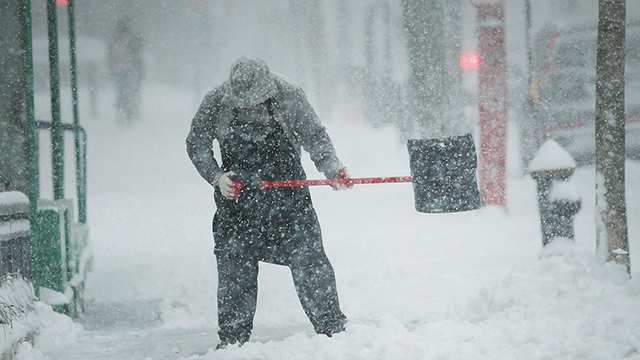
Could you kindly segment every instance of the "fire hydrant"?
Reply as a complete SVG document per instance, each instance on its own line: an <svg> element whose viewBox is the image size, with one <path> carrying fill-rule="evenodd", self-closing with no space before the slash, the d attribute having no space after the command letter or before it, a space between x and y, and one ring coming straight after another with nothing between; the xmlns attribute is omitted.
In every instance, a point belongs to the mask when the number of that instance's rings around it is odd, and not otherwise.
<svg viewBox="0 0 640 360"><path fill-rule="evenodd" d="M562 237L574 240L575 236L574 225L574 217L581 208L581 196L575 188L568 180L574 174L576 167L575 161L570 154L553 140L547 140L540 148L530 163L528 169L529 173L537 183L538 204L540 215L543 246L553 241L555 237Z"/></svg>

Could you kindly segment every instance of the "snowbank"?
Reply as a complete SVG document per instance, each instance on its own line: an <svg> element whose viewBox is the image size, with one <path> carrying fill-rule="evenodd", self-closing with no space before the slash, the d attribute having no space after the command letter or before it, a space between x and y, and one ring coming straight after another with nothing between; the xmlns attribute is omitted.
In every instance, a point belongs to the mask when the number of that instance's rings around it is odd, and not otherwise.
<svg viewBox="0 0 640 360"><path fill-rule="evenodd" d="M640 314L637 310L640 303L640 279L629 280L624 268L610 264L602 266L595 262L593 255L578 251L571 241L560 239L546 247L533 267L514 269L500 284L486 287L466 304L452 307L446 319L413 323L403 323L394 317L380 317L375 322L349 324L347 332L333 337L297 335L282 340L263 343L250 343L240 348L234 347L189 359L347 359L597 359L640 359Z"/></svg>
<svg viewBox="0 0 640 360"><path fill-rule="evenodd" d="M37 348L34 348L32 344L28 342L21 343L17 346L15 354L15 360L39 360L52 359L43 355L40 349L48 349L56 347L64 347L67 345L78 341L83 331L83 327L81 325L74 323L72 319L65 315L57 313L48 305L42 302L36 302L37 315L33 315L32 328L37 328L37 337L35 341Z"/></svg>
<svg viewBox="0 0 640 360"><path fill-rule="evenodd" d="M39 319L35 304L35 298L32 285L23 279L18 275L8 275L0 279L0 332L5 335L0 337L0 357L11 352L16 344L33 336L39 325Z"/></svg>

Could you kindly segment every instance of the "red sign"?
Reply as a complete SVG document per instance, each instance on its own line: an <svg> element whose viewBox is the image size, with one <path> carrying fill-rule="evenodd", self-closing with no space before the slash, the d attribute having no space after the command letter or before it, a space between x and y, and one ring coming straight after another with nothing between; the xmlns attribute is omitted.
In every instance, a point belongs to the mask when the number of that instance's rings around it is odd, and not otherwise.
<svg viewBox="0 0 640 360"><path fill-rule="evenodd" d="M480 118L480 164L479 169L482 195L485 204L490 204L506 206L506 144L507 122L507 94L504 7L502 2L486 3L476 3L477 12L479 53L483 63L479 68L479 90L478 95Z"/></svg>

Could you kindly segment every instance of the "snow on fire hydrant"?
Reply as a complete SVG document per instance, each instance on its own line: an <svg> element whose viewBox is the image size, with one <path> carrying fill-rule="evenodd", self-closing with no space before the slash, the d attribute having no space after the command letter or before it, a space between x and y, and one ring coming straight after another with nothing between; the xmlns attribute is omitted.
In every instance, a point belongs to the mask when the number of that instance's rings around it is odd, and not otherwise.
<svg viewBox="0 0 640 360"><path fill-rule="evenodd" d="M541 224L543 246L548 244L557 236L574 240L574 218L581 207L581 197L577 190L568 180L573 174L576 168L576 162L569 153L553 140L547 140L540 148L528 166L528 170L533 179L537 181L537 193Z"/></svg>

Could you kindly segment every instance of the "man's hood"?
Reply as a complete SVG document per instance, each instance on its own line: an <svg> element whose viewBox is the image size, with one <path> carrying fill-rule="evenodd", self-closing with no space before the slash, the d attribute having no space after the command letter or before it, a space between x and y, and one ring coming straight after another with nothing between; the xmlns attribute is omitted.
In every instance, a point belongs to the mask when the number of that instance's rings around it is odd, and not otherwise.
<svg viewBox="0 0 640 360"><path fill-rule="evenodd" d="M232 67L228 84L228 100L232 107L243 108L251 107L264 102L275 94L276 90L276 85L274 77L264 60L257 58L242 57L235 62Z"/></svg>

